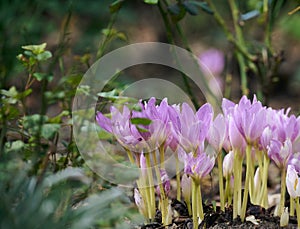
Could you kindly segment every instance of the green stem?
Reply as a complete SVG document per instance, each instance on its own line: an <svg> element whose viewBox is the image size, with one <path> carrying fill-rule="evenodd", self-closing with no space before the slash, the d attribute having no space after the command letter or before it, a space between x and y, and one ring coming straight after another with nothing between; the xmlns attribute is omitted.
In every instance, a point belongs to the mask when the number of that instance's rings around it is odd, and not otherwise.
<svg viewBox="0 0 300 229"><path fill-rule="evenodd" d="M294 204L294 200L295 202L294 198L290 197L290 216L294 216L294 209L295 211L294 207L295 209Z"/></svg>
<svg viewBox="0 0 300 229"><path fill-rule="evenodd" d="M202 199L201 188L200 183L198 183L196 189L197 187L197 191L198 201L197 200L198 205L197 209L198 213L199 216L201 221L204 219L204 214L203 210Z"/></svg>
<svg viewBox="0 0 300 229"><path fill-rule="evenodd" d="M298 224L297 228L300 229L300 210L299 197L297 197L296 200L296 207L297 221L297 226Z"/></svg>
<svg viewBox="0 0 300 229"><path fill-rule="evenodd" d="M172 33L172 27L168 17L168 15L163 8L163 7L160 0L159 2L158 0L158 4L157 4L161 15L166 29L167 37L168 41L172 44L176 44L175 43ZM192 91L191 87L189 83L188 78L184 73L181 73L186 90L194 106L197 108L199 107L197 99ZM163 0L162 1L166 6L168 6L167 2ZM183 34L180 34L182 39L184 38ZM181 31L180 29L179 32ZM178 28L177 29L178 31ZM176 59L177 61L177 58Z"/></svg>
<svg viewBox="0 0 300 229"><path fill-rule="evenodd" d="M141 175L141 177L136 181L138 189L144 201L145 205L145 212L143 212L145 217L148 221L150 218L151 212L151 208L146 205L150 203L150 196L149 192L147 188L148 187L146 183L146 179Z"/></svg>
<svg viewBox="0 0 300 229"><path fill-rule="evenodd" d="M226 73L225 81L225 85L224 98L230 98L231 94L232 82L232 74L230 73Z"/></svg>
<svg viewBox="0 0 300 229"><path fill-rule="evenodd" d="M253 181L253 179L251 179L251 149L251 145L248 144L246 150L246 174L244 190L243 200L241 214L241 219L243 223L245 218L246 213L247 203L248 202L249 186L251 180Z"/></svg>
<svg viewBox="0 0 300 229"><path fill-rule="evenodd" d="M223 153L219 152L217 158L218 171L219 179L219 189L220 199L221 211L225 211L225 205L224 188L223 179L222 162L222 154Z"/></svg>
<svg viewBox="0 0 300 229"><path fill-rule="evenodd" d="M268 198L267 185L268 175L268 171L270 160L267 154L265 152L264 154L264 166L263 170L262 185L262 189L260 197L260 203L264 208L268 208Z"/></svg>
<svg viewBox="0 0 300 229"><path fill-rule="evenodd" d="M7 125L5 119L5 115L3 113L5 112L2 112L3 116L3 123L0 135L0 159L1 157L2 152L4 152L4 146L5 146L4 142L7 130Z"/></svg>
<svg viewBox="0 0 300 229"><path fill-rule="evenodd" d="M165 163L164 165L165 159L165 149L164 145L166 144L162 144L159 148L160 162L161 168L164 169L165 169Z"/></svg>
<svg viewBox="0 0 300 229"><path fill-rule="evenodd" d="M113 26L114 25L117 18L118 12L120 11L118 11L114 13L110 19L109 23L107 27L108 32L109 31L107 35L106 34L102 42L99 47L96 55L96 59L98 59L102 57L104 53L104 51L109 42L110 42L112 33L111 33Z"/></svg>
<svg viewBox="0 0 300 229"><path fill-rule="evenodd" d="M216 21L220 26L223 30L228 41L234 44L234 45L237 49L244 57L250 61L254 61L258 58L257 57L252 55L244 48L246 46L244 46L237 42L237 41L232 34L228 27L227 27L225 22L221 15L220 15L212 1L213 0L207 0L207 2L214 13L213 15Z"/></svg>
<svg viewBox="0 0 300 229"><path fill-rule="evenodd" d="M127 153L129 159L132 164L135 164L136 162L134 159L132 152L128 149L125 149Z"/></svg>
<svg viewBox="0 0 300 229"><path fill-rule="evenodd" d="M236 35L236 41L240 46L245 47L245 42L243 37L243 33L239 23L239 10L237 4L235 0L228 0L229 4L232 14L233 22ZM249 92L247 82L247 76L246 71L247 71L245 58L240 51L239 49L237 53L236 51L236 56L239 64L241 77L241 88L242 92L244 95L248 95Z"/></svg>
<svg viewBox="0 0 300 229"><path fill-rule="evenodd" d="M155 206L155 196L154 185L152 169L151 164L150 153L145 153L146 163L147 167L147 171L149 187L147 187L149 190L150 199L149 197L150 202L149 204L150 206L151 212L149 216L149 218L153 220L154 219L156 207Z"/></svg>
<svg viewBox="0 0 300 229"><path fill-rule="evenodd" d="M193 178L192 181L192 212L193 224L193 228L198 228L198 220L197 211L198 213L197 206L198 206L197 203L198 200L197 195L197 185Z"/></svg>
<svg viewBox="0 0 300 229"><path fill-rule="evenodd" d="M181 188L180 174L179 161L177 152L175 152L176 168L176 177L177 189L177 193L176 197L179 202L181 199L181 190L180 186Z"/></svg>
<svg viewBox="0 0 300 229"><path fill-rule="evenodd" d="M279 214L278 214L280 217L283 212L285 204L285 200L286 186L286 168L283 168L281 172L281 194L280 199Z"/></svg>
<svg viewBox="0 0 300 229"><path fill-rule="evenodd" d="M226 178L226 184L225 191L226 189L225 194L225 199L227 199L227 204L229 207L232 203L232 196L231 183L230 185L231 179L231 175L228 175Z"/></svg>
<svg viewBox="0 0 300 229"><path fill-rule="evenodd" d="M233 171L234 175L234 182L233 199L233 219L237 218L239 206L239 196L238 198L239 188L240 188L239 185L239 167L238 163L240 159L239 155L238 157L238 152L235 151L234 154L234 167Z"/></svg>
<svg viewBox="0 0 300 229"><path fill-rule="evenodd" d="M155 171L156 173L157 181L159 185L160 191L160 199L161 205L162 223L164 225L166 225L167 221L168 205L168 200L165 193L161 178L161 176L158 165L157 161L156 156L157 155L153 154L153 158Z"/></svg>

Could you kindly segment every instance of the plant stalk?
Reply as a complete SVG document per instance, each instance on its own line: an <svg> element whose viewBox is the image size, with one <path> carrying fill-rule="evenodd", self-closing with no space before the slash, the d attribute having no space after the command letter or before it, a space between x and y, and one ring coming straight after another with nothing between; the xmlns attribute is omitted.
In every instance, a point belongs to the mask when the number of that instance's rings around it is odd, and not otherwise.
<svg viewBox="0 0 300 229"><path fill-rule="evenodd" d="M220 199L221 211L225 211L225 205L224 188L223 178L222 163L222 154L223 153L219 152L217 158L218 171L219 179L219 189Z"/></svg>
<svg viewBox="0 0 300 229"><path fill-rule="evenodd" d="M193 228L198 228L198 217L197 212L198 212L197 208L198 206L197 202L198 204L197 191L197 185L194 179L192 179L192 212L193 224Z"/></svg>
<svg viewBox="0 0 300 229"><path fill-rule="evenodd" d="M177 190L176 199L179 201L181 201L181 190L180 186L181 188L180 174L179 161L177 152L175 152L176 168L176 178L177 188L176 192ZM189 212L190 214L190 211Z"/></svg>
<svg viewBox="0 0 300 229"><path fill-rule="evenodd" d="M251 181L253 182L253 179L251 179L251 172L252 172L251 165L251 145L248 144L246 150L246 174L244 190L243 200L241 214L241 218L242 222L244 222L248 200L249 189L249 185Z"/></svg>
<svg viewBox="0 0 300 229"><path fill-rule="evenodd" d="M150 153L145 153L146 162L147 168L147 173L148 177L149 187L147 187L149 191L150 199L149 197L150 203L149 203L151 211L151 212L149 216L152 221L154 219L156 207L155 206L155 196L154 185L152 169L151 164Z"/></svg>
<svg viewBox="0 0 300 229"><path fill-rule="evenodd" d="M300 229L300 210L299 197L297 197L296 200L296 207L297 221L297 228Z"/></svg>
<svg viewBox="0 0 300 229"><path fill-rule="evenodd" d="M281 194L280 199L279 214L277 215L281 215L282 214L284 210L285 202L286 186L286 168L283 168L281 172Z"/></svg>

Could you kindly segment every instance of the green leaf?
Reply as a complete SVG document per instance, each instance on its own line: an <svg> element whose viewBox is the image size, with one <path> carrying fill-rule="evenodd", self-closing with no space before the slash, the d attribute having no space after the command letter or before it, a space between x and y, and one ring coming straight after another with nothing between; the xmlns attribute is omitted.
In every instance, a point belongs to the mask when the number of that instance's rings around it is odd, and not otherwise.
<svg viewBox="0 0 300 229"><path fill-rule="evenodd" d="M186 10L182 4L177 3L172 5L171 4L168 8L169 13L170 11L171 17L173 22L176 23L180 21L182 19L183 19L186 13Z"/></svg>
<svg viewBox="0 0 300 229"><path fill-rule="evenodd" d="M49 51L45 51L41 53L36 56L36 59L39 61L45 61L50 58L52 57L52 53Z"/></svg>
<svg viewBox="0 0 300 229"><path fill-rule="evenodd" d="M62 122L62 118L65 117L69 116L70 114L68 110L63 110L61 113L56 116L49 119L49 123L60 123Z"/></svg>
<svg viewBox="0 0 300 229"><path fill-rule="evenodd" d="M40 128L40 125L42 125L49 120L47 116L42 116L38 114L33 114L35 115L25 116L23 119L23 126L25 130L29 130L27 131L32 135L33 135L37 134Z"/></svg>
<svg viewBox="0 0 300 229"><path fill-rule="evenodd" d="M119 38L120 40L127 41L128 40L126 34L122 32L118 32L116 35L118 39Z"/></svg>
<svg viewBox="0 0 300 229"><path fill-rule="evenodd" d="M146 118L142 118L136 117L138 118L131 118L130 120L132 124L137 125L150 125L152 121L152 120Z"/></svg>
<svg viewBox="0 0 300 229"><path fill-rule="evenodd" d="M45 73L37 73L37 72L32 75L39 81L41 81L45 79L49 82L51 82L53 80L53 76Z"/></svg>
<svg viewBox="0 0 300 229"><path fill-rule="evenodd" d="M254 18L260 15L260 12L258 10L254 10L252 11L251 11L241 15L241 20L246 21Z"/></svg>
<svg viewBox="0 0 300 229"><path fill-rule="evenodd" d="M22 46L23 49L28 50L37 55L43 52L44 52L45 49L47 44L45 43L43 43L39 45L30 45Z"/></svg>
<svg viewBox="0 0 300 229"><path fill-rule="evenodd" d="M4 90L3 88L0 92L0 94L1 94L7 97L6 102L9 104L13 104L17 103L18 99L17 96L18 98L18 91L17 91L15 86L12 86L9 90Z"/></svg>
<svg viewBox="0 0 300 229"><path fill-rule="evenodd" d="M145 3L150 4L157 4L158 2L158 0L144 0Z"/></svg>
<svg viewBox="0 0 300 229"><path fill-rule="evenodd" d="M48 123L50 124L46 123L48 124L43 124L41 134L42 137L49 140L53 139L53 138L60 128L60 124L56 124Z"/></svg>
<svg viewBox="0 0 300 229"><path fill-rule="evenodd" d="M199 14L199 11L197 5L192 2L186 1L187 2L183 2L183 5L186 10L189 14L194 16Z"/></svg>
<svg viewBox="0 0 300 229"><path fill-rule="evenodd" d="M173 4L172 6L171 4L168 8L169 12L174 15L179 15L181 10L180 8L182 8L177 4Z"/></svg>
<svg viewBox="0 0 300 229"><path fill-rule="evenodd" d="M210 8L206 2L190 1L189 0L189 4L192 4L199 7L200 8L205 12L209 14L213 14L213 12L211 8Z"/></svg>
<svg viewBox="0 0 300 229"><path fill-rule="evenodd" d="M64 91L56 90L58 91L49 91L45 92L45 96L48 102L48 104L52 104L58 101L59 100L60 100L64 99L66 95Z"/></svg>
<svg viewBox="0 0 300 229"><path fill-rule="evenodd" d="M121 7L123 2L125 1L123 0L118 0L116 1L111 4L110 4L109 8L111 13L114 13L120 10Z"/></svg>
<svg viewBox="0 0 300 229"><path fill-rule="evenodd" d="M117 92L115 88L114 90L106 92L101 92L97 94L98 96L106 98L114 98L118 97L117 94Z"/></svg>
<svg viewBox="0 0 300 229"><path fill-rule="evenodd" d="M136 126L137 130L141 133L146 133L150 131L144 128L142 128L138 126Z"/></svg>
<svg viewBox="0 0 300 229"><path fill-rule="evenodd" d="M108 36L112 36L116 34L118 32L114 29L108 29L106 28L101 30L102 34L108 37Z"/></svg>
<svg viewBox="0 0 300 229"><path fill-rule="evenodd" d="M7 142L5 145L5 151L6 153L19 152L24 149L25 145L25 143L24 142L20 140L17 140L11 143Z"/></svg>

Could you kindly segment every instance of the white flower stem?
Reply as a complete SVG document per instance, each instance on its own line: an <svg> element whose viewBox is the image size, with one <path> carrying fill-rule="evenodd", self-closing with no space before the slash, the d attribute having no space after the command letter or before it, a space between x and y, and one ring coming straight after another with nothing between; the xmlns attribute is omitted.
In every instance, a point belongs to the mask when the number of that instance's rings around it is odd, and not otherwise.
<svg viewBox="0 0 300 229"><path fill-rule="evenodd" d="M262 182L262 187L260 195L260 205L264 207L264 208L268 208L268 196L267 187L268 171L270 160L267 155L268 154L264 153L264 162Z"/></svg>
<svg viewBox="0 0 300 229"><path fill-rule="evenodd" d="M181 190L180 175L179 161L177 152L175 152L176 168L176 177L177 189L177 193L176 197L178 201L181 201ZM189 210L189 214L191 213ZM189 205L188 207L190 207ZM188 206L188 203L187 204Z"/></svg>
<svg viewBox="0 0 300 229"><path fill-rule="evenodd" d="M246 213L247 203L248 202L249 186L250 182L253 183L253 179L250 178L252 178L251 173L252 171L251 166L252 168L251 159L251 145L247 145L246 152L246 175L244 188L243 203L242 202L241 219L243 223L245 218ZM251 186L253 187L252 183Z"/></svg>
<svg viewBox="0 0 300 229"><path fill-rule="evenodd" d="M297 228L300 229L300 210L299 197L297 197L296 200L296 207L297 221L297 226L298 224Z"/></svg>
<svg viewBox="0 0 300 229"><path fill-rule="evenodd" d="M231 205L232 199L232 195L230 183L230 174L226 176L226 180L225 191L225 195L224 200L227 200L227 204L228 206Z"/></svg>
<svg viewBox="0 0 300 229"><path fill-rule="evenodd" d="M294 209L295 211L294 207L295 209L294 204L295 201L294 198L290 197L290 216L294 216L294 211L295 213Z"/></svg>
<svg viewBox="0 0 300 229"><path fill-rule="evenodd" d="M203 208L202 200L201 187L199 182L196 187L197 189L198 202L197 200L198 205L197 209L199 217L200 217L201 221L204 219L204 215Z"/></svg>
<svg viewBox="0 0 300 229"><path fill-rule="evenodd" d="M281 215L283 212L285 204L285 200L286 186L286 168L283 168L281 172L281 194L280 199L279 214L277 215Z"/></svg>
<svg viewBox="0 0 300 229"><path fill-rule="evenodd" d="M193 178L192 181L192 212L193 224L193 228L198 228L198 220L197 211L198 213L197 206L198 206L197 203L197 190L196 183Z"/></svg>
<svg viewBox="0 0 300 229"><path fill-rule="evenodd" d="M218 171L219 179L219 189L220 199L221 211L225 211L225 205L224 188L223 179L222 162L222 152L219 152L217 158Z"/></svg>
<svg viewBox="0 0 300 229"><path fill-rule="evenodd" d="M233 171L234 175L234 182L233 199L233 219L237 218L239 206L239 200L238 196L239 192L239 188L242 188L240 187L239 186L239 164L238 166L240 157L239 158L238 153L236 150L234 153L234 167Z"/></svg>
<svg viewBox="0 0 300 229"><path fill-rule="evenodd" d="M157 162L156 155L154 154L153 156L154 166L156 174L158 185L159 183L160 195L161 211L162 217L162 224L165 225L168 223L167 216L168 218L168 200L164 190L163 184L161 178L161 176Z"/></svg>
<svg viewBox="0 0 300 229"><path fill-rule="evenodd" d="M151 164L150 153L145 153L146 162L147 168L148 182L149 186L147 187L149 191L148 191L150 196L149 200L150 200L149 206L151 210L149 217L152 221L154 219L155 215L156 208L155 203L155 196L154 185L152 169Z"/></svg>
<svg viewBox="0 0 300 229"><path fill-rule="evenodd" d="M135 164L136 163L134 159L133 154L130 150L126 149L125 149L127 153L129 159L132 164Z"/></svg>

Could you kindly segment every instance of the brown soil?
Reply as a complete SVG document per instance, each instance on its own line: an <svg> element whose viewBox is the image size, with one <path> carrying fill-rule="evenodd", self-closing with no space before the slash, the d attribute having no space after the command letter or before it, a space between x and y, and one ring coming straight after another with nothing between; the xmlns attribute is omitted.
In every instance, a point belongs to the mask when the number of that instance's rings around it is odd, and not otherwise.
<svg viewBox="0 0 300 229"><path fill-rule="evenodd" d="M247 210L246 216L253 215L258 223L258 226L249 221L241 222L240 218L233 220L232 217L233 212L231 207L226 208L225 212L221 212L217 206L216 212L211 205L204 205L205 218L199 226L199 229L229 229L233 228L238 229L264 229L268 228L273 229L280 229L280 218L273 216L274 207L267 209L265 209L259 206L249 204ZM177 211L180 216L173 219L172 225L170 225L167 227L162 226L161 221L161 217L160 212L157 212L156 218L155 220L156 222L138 227L140 229L169 228L167 229L193 229L192 219L188 217L187 210L185 204L176 200L172 204L172 208ZM286 228L291 229L297 228L297 222L296 217L290 217L289 224Z"/></svg>

